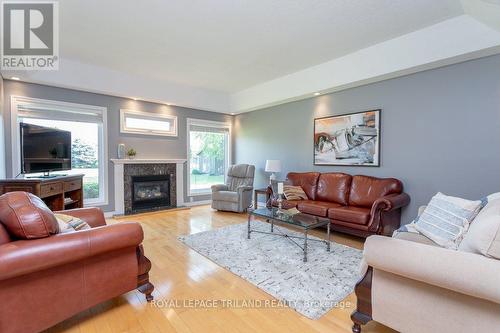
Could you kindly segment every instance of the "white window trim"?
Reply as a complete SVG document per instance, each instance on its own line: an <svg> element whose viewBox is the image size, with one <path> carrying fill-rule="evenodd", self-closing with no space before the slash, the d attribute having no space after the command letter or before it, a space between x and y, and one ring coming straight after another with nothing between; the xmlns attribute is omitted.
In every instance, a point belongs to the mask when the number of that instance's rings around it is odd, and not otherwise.
<svg viewBox="0 0 500 333"><path fill-rule="evenodd" d="M108 162L107 108L98 106L89 105L42 99L13 95L11 98L11 135L12 171L15 176L21 172L20 157L20 136L18 114L18 108L20 104L25 103L41 104L50 106L56 109L69 109L78 112L78 110L88 112L90 111L102 115L102 131L99 131L99 136L98 141L103 143L102 149L99 149L99 182L102 184L103 196L101 200L97 199L84 200L85 205L100 206L109 205L108 192Z"/></svg>
<svg viewBox="0 0 500 333"><path fill-rule="evenodd" d="M190 181L190 161L189 157L190 143L190 126L193 125L220 128L228 129L228 147L225 158L226 160L226 173L228 168L232 162L232 124L229 122L221 122L190 118L187 118L186 132L187 150L186 152L188 157L187 164L187 196L190 197L211 195L211 188L203 192L191 192ZM225 180L228 174L224 174L224 182Z"/></svg>
<svg viewBox="0 0 500 333"><path fill-rule="evenodd" d="M120 132L128 134L140 134L145 135L178 137L177 124L177 116L165 114L161 114L139 111L127 109L120 109ZM167 119L172 121L173 125L172 130L168 131L149 130L143 129L131 128L127 128L125 118L127 114L128 114L150 118L157 118L158 120Z"/></svg>

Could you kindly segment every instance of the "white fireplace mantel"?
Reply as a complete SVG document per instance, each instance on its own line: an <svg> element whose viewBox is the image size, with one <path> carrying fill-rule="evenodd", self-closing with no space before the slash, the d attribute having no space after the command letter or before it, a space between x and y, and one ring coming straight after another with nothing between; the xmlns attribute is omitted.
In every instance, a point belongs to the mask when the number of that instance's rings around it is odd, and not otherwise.
<svg viewBox="0 0 500 333"><path fill-rule="evenodd" d="M185 163L188 159L111 159L111 160L115 165L124 164L171 164L169 163L181 164Z"/></svg>
<svg viewBox="0 0 500 333"><path fill-rule="evenodd" d="M111 161L114 165L114 186L115 214L118 215L124 214L125 209L124 206L124 164L176 164L176 189L177 207L184 205L184 164L188 159L111 159Z"/></svg>

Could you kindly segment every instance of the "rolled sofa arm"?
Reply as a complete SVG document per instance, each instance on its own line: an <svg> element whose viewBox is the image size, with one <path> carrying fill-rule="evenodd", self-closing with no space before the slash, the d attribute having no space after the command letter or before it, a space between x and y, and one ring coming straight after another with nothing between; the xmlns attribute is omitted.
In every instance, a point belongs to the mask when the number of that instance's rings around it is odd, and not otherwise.
<svg viewBox="0 0 500 333"><path fill-rule="evenodd" d="M378 211L389 211L401 208L407 206L410 202L410 198L408 194L404 193L394 194L386 196L379 198L373 203L372 208L372 215Z"/></svg>
<svg viewBox="0 0 500 333"><path fill-rule="evenodd" d="M228 186L224 184L218 184L216 185L212 185L211 187L211 191L213 192L226 191L228 190Z"/></svg>
<svg viewBox="0 0 500 333"><path fill-rule="evenodd" d="M435 246L381 236L370 236L366 241L364 247L364 259L368 265L375 269L388 272L411 279L464 294L488 300L500 304L500 288L498 288L498 278L500 274L500 260L491 259L481 255L466 252L451 250Z"/></svg>
<svg viewBox="0 0 500 333"><path fill-rule="evenodd" d="M100 208L94 207L90 208L81 208L62 211L54 213L69 215L81 219L87 223L93 228L106 225L106 222L103 211Z"/></svg>
<svg viewBox="0 0 500 333"><path fill-rule="evenodd" d="M122 223L69 233L59 234L45 238L30 240L21 240L7 243L0 246L0 281L26 274L74 262L119 249L130 247L135 247L142 243L143 237L143 232L140 224L132 222L127 223Z"/></svg>

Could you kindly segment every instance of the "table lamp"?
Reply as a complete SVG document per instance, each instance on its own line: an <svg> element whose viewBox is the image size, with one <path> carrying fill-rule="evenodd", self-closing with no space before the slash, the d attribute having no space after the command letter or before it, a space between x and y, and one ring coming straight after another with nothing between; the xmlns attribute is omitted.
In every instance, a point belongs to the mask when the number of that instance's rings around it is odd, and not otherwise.
<svg viewBox="0 0 500 333"><path fill-rule="evenodd" d="M281 172L281 161L279 160L266 160L265 171L266 172L270 172L271 174L269 178L270 180L270 184L274 179L275 181L276 177L275 173L277 173Z"/></svg>

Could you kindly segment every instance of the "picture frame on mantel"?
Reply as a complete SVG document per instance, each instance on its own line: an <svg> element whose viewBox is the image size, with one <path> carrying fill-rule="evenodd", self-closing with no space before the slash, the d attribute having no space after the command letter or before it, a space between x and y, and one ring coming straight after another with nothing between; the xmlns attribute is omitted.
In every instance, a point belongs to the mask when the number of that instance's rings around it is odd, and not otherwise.
<svg viewBox="0 0 500 333"><path fill-rule="evenodd" d="M323 117L314 119L314 165L322 166L361 166L380 167L381 108L372 110L339 115Z"/></svg>

